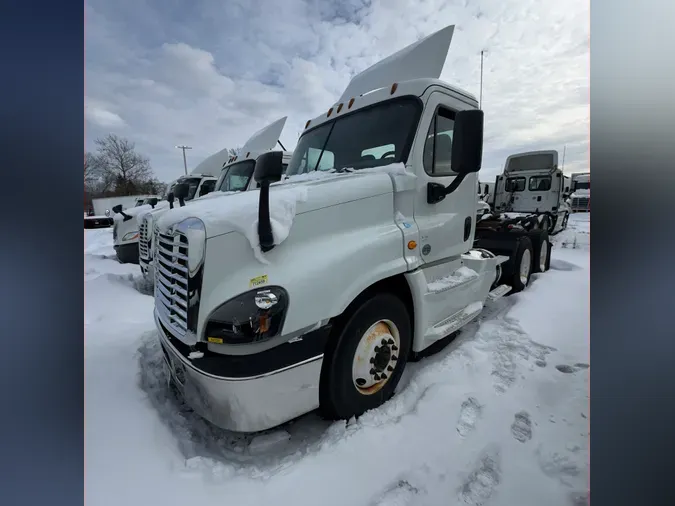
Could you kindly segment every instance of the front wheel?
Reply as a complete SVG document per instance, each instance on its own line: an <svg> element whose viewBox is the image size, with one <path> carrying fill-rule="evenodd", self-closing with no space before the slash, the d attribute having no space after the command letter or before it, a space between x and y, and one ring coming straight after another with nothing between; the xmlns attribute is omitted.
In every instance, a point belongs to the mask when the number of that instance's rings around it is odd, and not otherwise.
<svg viewBox="0 0 675 506"><path fill-rule="evenodd" d="M389 293L379 293L366 300L347 317L343 324L335 328L324 357L320 390L320 410L323 416L330 419L348 419L380 406L392 397L407 362L411 346L411 325L407 307L398 297Z"/></svg>

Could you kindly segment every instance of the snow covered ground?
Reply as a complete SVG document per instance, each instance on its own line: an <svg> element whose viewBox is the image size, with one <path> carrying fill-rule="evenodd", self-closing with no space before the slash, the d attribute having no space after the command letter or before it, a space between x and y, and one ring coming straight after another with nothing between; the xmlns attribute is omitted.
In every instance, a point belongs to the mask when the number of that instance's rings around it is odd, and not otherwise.
<svg viewBox="0 0 675 506"><path fill-rule="evenodd" d="M587 504L589 472L589 270L590 214L572 215L568 229L555 237L551 271L535 276L527 291L494 302L443 351L408 367L397 394L389 403L355 421L327 423L312 413L277 430L253 437L234 435L210 426L174 399L167 386L152 316L153 299L139 291L140 267L115 262L111 229L85 230L85 500L90 506L257 505L329 506L444 505L565 506Z"/></svg>

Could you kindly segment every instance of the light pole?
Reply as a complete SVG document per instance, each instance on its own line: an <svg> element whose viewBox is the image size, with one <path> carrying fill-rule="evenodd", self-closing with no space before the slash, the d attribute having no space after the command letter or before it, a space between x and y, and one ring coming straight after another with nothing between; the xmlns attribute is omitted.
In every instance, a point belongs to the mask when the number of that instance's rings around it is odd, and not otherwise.
<svg viewBox="0 0 675 506"><path fill-rule="evenodd" d="M187 168L186 155L185 151L189 149L192 149L192 147L184 145L175 146L175 148L182 150L183 154L184 165L185 175L189 174L188 173Z"/></svg>

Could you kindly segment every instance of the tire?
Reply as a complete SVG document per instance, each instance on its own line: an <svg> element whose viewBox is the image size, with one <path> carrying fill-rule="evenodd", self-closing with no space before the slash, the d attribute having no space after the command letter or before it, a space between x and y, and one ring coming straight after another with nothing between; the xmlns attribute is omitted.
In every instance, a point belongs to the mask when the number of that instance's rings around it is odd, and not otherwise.
<svg viewBox="0 0 675 506"><path fill-rule="evenodd" d="M513 267L510 278L512 290L511 294L519 292L526 288L530 280L532 272L533 246L529 237L523 236L520 240L515 254L513 258ZM523 280L521 278L521 265L524 256L529 256L529 266Z"/></svg>
<svg viewBox="0 0 675 506"><path fill-rule="evenodd" d="M550 252L551 244L549 240L549 232L545 231L542 231L535 251L533 253L532 272L536 273L545 272L550 268Z"/></svg>
<svg viewBox="0 0 675 506"><path fill-rule="evenodd" d="M412 336L411 325L407 307L399 298L390 293L377 293L364 301L350 313L336 326L330 339L324 357L319 395L320 399L320 412L323 417L334 420L357 417L367 411L378 407L391 398L400 379L410 354ZM379 334L374 341L365 337L370 329L377 325L377 330L384 329L382 320L386 320L398 330L398 346L391 346L392 337L383 349ZM382 354L372 355L374 349L384 350ZM356 361L356 355L360 348L362 360ZM379 371L387 376L383 382L379 377ZM355 374L355 370L360 364L362 374ZM371 342L370 347L364 348L363 343ZM357 387L357 380L362 382L363 388ZM371 365L373 359L377 359L376 365ZM365 382L378 382L371 386ZM395 336L396 332L390 331L390 336ZM378 372L372 373L377 366Z"/></svg>

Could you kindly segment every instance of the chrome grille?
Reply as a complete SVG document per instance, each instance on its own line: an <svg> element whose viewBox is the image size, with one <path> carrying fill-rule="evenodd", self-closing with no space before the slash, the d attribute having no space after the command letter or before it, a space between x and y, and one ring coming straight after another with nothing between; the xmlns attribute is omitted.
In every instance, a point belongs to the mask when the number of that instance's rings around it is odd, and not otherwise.
<svg viewBox="0 0 675 506"><path fill-rule="evenodd" d="M171 235L155 228L153 246L155 274L155 305L161 318L177 336L183 336L187 333L188 293L188 237L178 231Z"/></svg>
<svg viewBox="0 0 675 506"><path fill-rule="evenodd" d="M583 196L585 197L572 197L571 207L573 211L584 211L589 210L590 206L590 197Z"/></svg>
<svg viewBox="0 0 675 506"><path fill-rule="evenodd" d="M141 222L139 229L139 251L141 258L146 259L150 259L150 231L149 220L147 216L144 216Z"/></svg>

